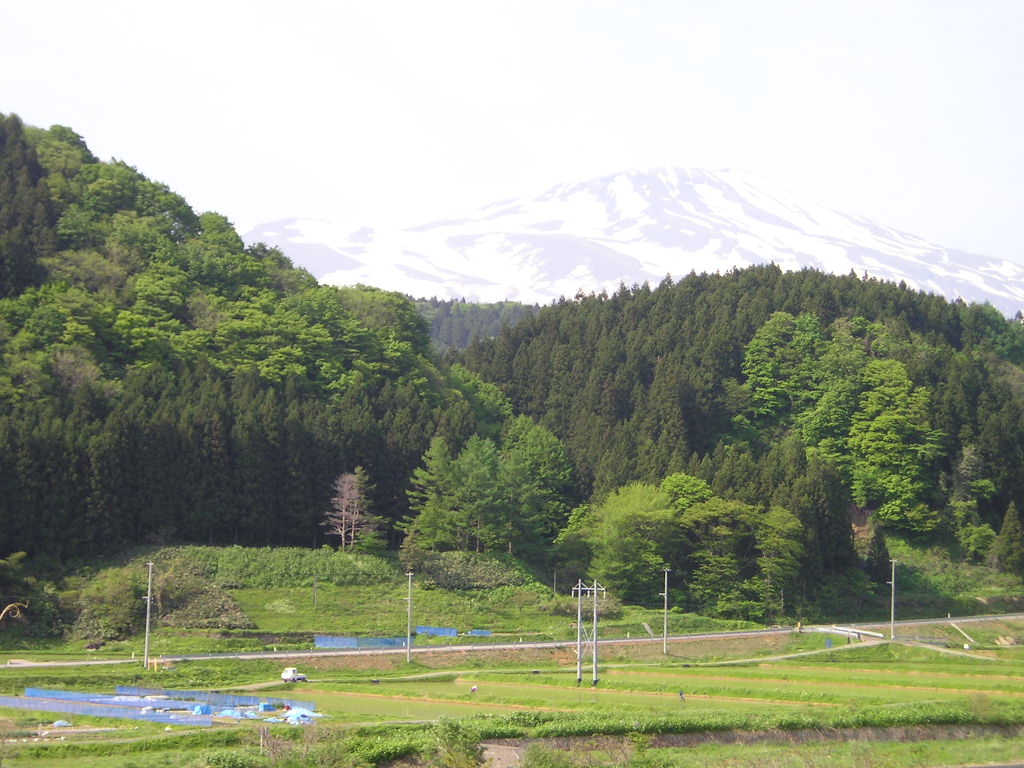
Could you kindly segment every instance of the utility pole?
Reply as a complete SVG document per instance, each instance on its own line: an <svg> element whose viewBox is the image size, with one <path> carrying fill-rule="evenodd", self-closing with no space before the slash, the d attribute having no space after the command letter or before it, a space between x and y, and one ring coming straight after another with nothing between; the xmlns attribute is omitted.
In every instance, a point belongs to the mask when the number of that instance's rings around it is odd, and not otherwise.
<svg viewBox="0 0 1024 768"><path fill-rule="evenodd" d="M668 575L671 569L665 567L664 572L664 591L660 593L663 598L663 654L667 656L667 640L668 610Z"/></svg>
<svg viewBox="0 0 1024 768"><path fill-rule="evenodd" d="M597 652L598 630L598 592L604 593L605 589L595 580L592 586L587 586L580 579L572 592L577 595L577 685L581 685L582 679L583 630L582 611L582 601L584 593L590 593L593 599L591 648L593 673L592 674L592 685L596 687L598 680L598 657Z"/></svg>
<svg viewBox="0 0 1024 768"><path fill-rule="evenodd" d="M577 661L577 685L579 686L582 681L582 595L585 588L581 578L573 589L577 597L577 641L576 645Z"/></svg>
<svg viewBox="0 0 1024 768"><path fill-rule="evenodd" d="M593 598L592 651L592 686L596 687L598 683L598 655L597 651L598 633L598 591L604 592L604 590L595 579L592 589Z"/></svg>
<svg viewBox="0 0 1024 768"><path fill-rule="evenodd" d="M894 639L895 595L895 584L896 586L895 573L896 561L891 559L891 580L888 582L891 586L890 619L890 640Z"/></svg>
<svg viewBox="0 0 1024 768"><path fill-rule="evenodd" d="M406 657L407 663L411 662L411 648L412 626L412 581L413 573L410 571L405 574L408 578L407 609L407 624Z"/></svg>
<svg viewBox="0 0 1024 768"><path fill-rule="evenodd" d="M148 572L148 582L146 602L146 618L143 663L144 661L144 668L148 669L149 653L150 627L151 616L152 586L153 562L147 562Z"/></svg>

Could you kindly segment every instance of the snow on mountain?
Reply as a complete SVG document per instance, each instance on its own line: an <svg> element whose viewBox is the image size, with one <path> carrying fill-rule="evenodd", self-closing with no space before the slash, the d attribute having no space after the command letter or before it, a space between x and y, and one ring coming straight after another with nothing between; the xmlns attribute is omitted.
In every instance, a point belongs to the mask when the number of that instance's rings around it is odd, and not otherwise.
<svg viewBox="0 0 1024 768"><path fill-rule="evenodd" d="M694 272L722 272L757 264L774 263L786 271L809 267L835 274L863 274L955 299L991 303L1009 316L1024 308L1024 266L944 248L912 235L824 207L743 172L668 168L643 172L629 171L588 181L557 186L533 199L516 198L495 203L457 217L397 230L305 219L290 219L260 225L242 236L247 243L262 241L280 247L296 265L304 267L324 283L341 285L363 283L416 296L489 301L511 300L543 304L579 293L612 292L621 284L658 283L668 275L677 280Z"/></svg>

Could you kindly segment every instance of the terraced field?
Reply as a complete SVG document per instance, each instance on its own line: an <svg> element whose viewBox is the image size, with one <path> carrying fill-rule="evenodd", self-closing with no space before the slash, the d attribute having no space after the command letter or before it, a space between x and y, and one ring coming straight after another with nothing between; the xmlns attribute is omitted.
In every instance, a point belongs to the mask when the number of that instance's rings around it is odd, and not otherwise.
<svg viewBox="0 0 1024 768"><path fill-rule="evenodd" d="M824 754L835 754L838 766L950 766L947 741L974 728L961 753L963 763L1000 762L1024 754L1024 668L1017 649L992 645L968 651L916 644L872 642L823 648L823 637L791 636L672 643L668 657L647 645L643 650L617 647L599 666L600 684L578 686L572 651L425 655L408 664L394 657L335 657L302 661L309 682L290 687L274 681L267 661L180 663L173 671L141 673L135 668L94 669L77 679L69 670L32 671L33 684L42 685L50 674L55 687L111 688L118 682L243 690L313 701L324 717L308 727L270 726L264 737L297 765L373 766L420 755L421 765L443 765L429 762L455 732L486 743L497 765L793 766L818 764ZM158 727L115 720L83 724L115 728L96 732L67 731L61 741L39 735L39 723L53 722L55 715L39 712L0 709L3 766L79 767L89 765L269 766L267 750L261 758L257 730L263 723L220 723L208 729ZM17 685L18 670L0 668L0 686L9 691ZM869 732L873 746L855 746ZM914 750L894 741L915 741ZM733 658L721 658L727 646Z"/></svg>

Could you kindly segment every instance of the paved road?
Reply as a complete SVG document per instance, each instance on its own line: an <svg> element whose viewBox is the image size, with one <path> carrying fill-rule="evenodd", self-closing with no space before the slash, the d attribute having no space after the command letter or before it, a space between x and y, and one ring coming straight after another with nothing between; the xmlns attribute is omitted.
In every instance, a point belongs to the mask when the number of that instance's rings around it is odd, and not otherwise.
<svg viewBox="0 0 1024 768"><path fill-rule="evenodd" d="M405 655L406 648L392 649L339 649L289 650L262 652L160 655L160 660L167 661L229 659L273 659L376 655ZM453 645L412 647L412 655L483 651L564 648L575 648L575 641L545 641L533 642ZM989 621L1024 619L1024 613L979 616L934 618L898 621L894 624L898 630L931 624L965 624ZM778 627L768 629L690 634L669 636L669 641L719 639L786 634L794 631L795 627ZM6 667L40 667L140 663L141 659L124 659L106 660L84 659L79 661L60 661L38 662L9 660ZM663 643L662 636L651 637L598 639L599 646L653 643ZM887 633L889 622L871 622L867 623L848 623L837 626ZM829 629L823 625L805 627L807 631Z"/></svg>

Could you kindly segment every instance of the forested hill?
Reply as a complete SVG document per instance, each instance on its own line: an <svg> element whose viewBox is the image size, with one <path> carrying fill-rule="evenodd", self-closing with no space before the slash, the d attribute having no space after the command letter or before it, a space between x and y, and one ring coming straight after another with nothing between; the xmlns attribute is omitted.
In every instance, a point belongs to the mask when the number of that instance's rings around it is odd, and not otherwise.
<svg viewBox="0 0 1024 768"><path fill-rule="evenodd" d="M184 540L215 543L312 545L324 542L321 524L335 477L364 468L376 512L389 525L406 512L406 480L435 435L459 445L476 431L492 431L503 416L472 376L433 363L426 324L406 297L376 289L322 287L273 248L245 247L228 221L217 213L195 213L184 199L121 162L98 162L79 135L60 125L44 131L0 114L0 555L18 550L57 561L109 552L134 543Z"/></svg>
<svg viewBox="0 0 1024 768"><path fill-rule="evenodd" d="M957 536L966 549L988 546L991 530L998 531L1010 504L1024 501L1024 329L1019 319L1009 321L989 305L963 305L891 284L808 271L785 273L774 267L757 267L722 275L691 275L678 283L620 289L614 296L582 297L545 308L491 340L474 342L459 359L505 392L518 412L532 415L564 441L586 495L598 498L632 481L655 482L677 471L707 480L716 494L758 505L779 504L804 515L846 515L850 503L891 530L939 538Z"/></svg>
<svg viewBox="0 0 1024 768"><path fill-rule="evenodd" d="M864 573L884 584L885 533L942 544L961 562L992 563L1011 575L1024 575L1024 532L1015 509L1024 501L1024 327L989 306L968 306L871 280L760 267L563 301L543 308L422 302L375 288L322 286L274 248L244 245L223 215L194 212L184 199L122 162L99 162L70 128L27 128L15 116L0 117L0 563L61 563L162 542L318 546L326 541L365 550L401 545L402 565L437 583L495 587L497 570L480 556L515 556L569 584L586 574L628 601L654 601L666 567L679 582L677 603L707 614L768 620L819 613L870 593ZM455 347L478 335L450 366L437 361L422 310Z"/></svg>

